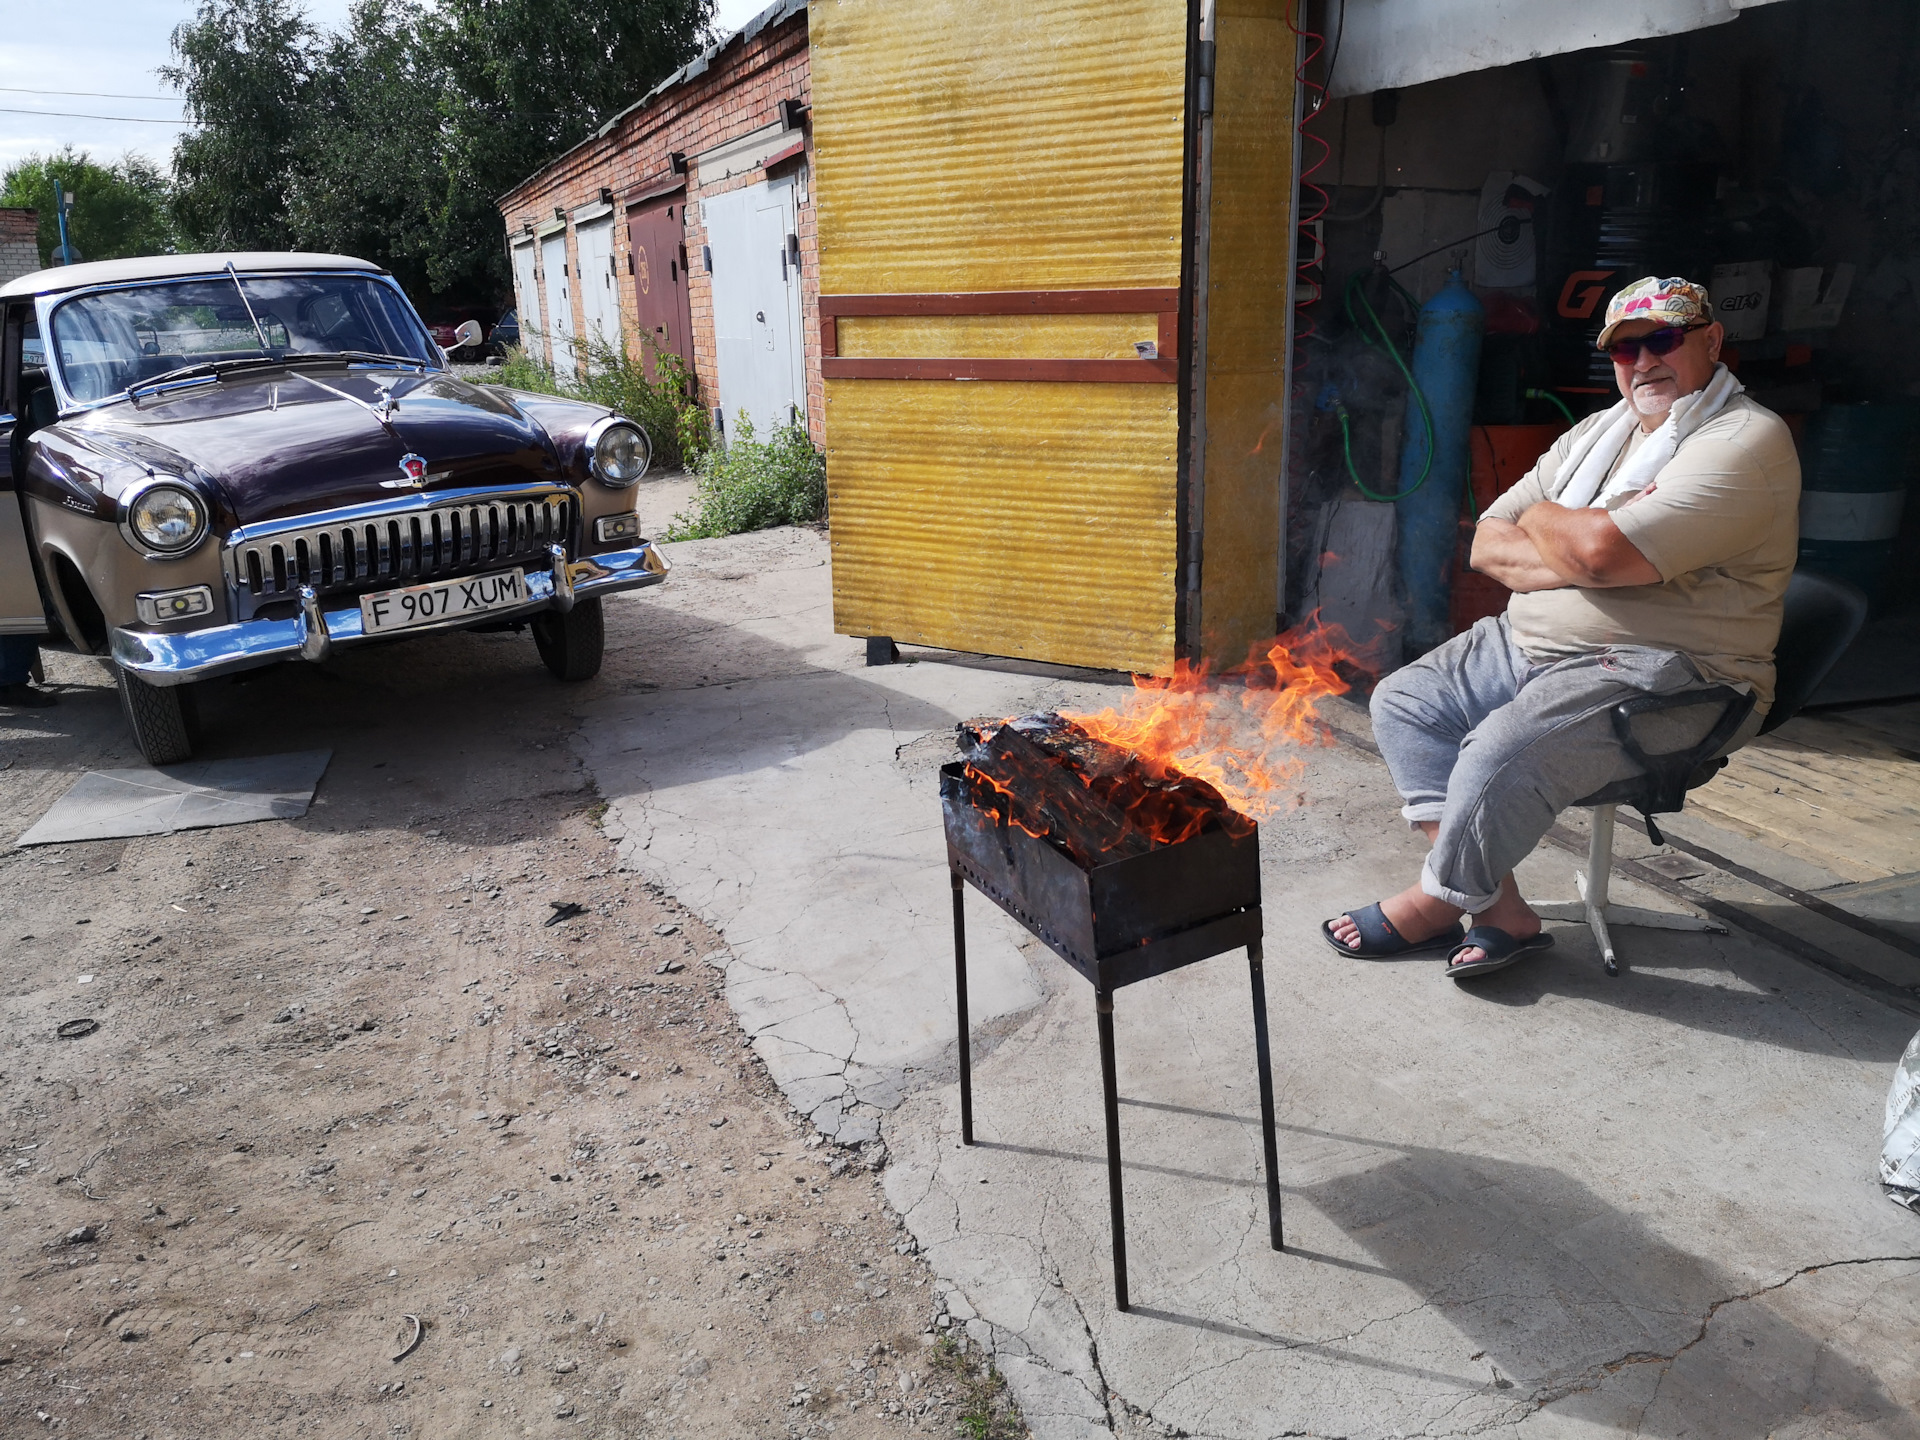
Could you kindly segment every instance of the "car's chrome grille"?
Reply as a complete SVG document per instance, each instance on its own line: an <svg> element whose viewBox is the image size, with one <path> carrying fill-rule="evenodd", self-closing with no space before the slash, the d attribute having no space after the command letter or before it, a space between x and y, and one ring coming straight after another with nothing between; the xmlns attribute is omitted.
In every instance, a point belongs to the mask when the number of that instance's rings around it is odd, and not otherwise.
<svg viewBox="0 0 1920 1440"><path fill-rule="evenodd" d="M571 494L560 491L542 494L469 497L457 501L373 506L238 532L228 543L225 556L229 584L247 612L276 599L293 596L303 584L325 591L430 580L504 562L523 562L544 557L550 545L570 542L573 518Z"/></svg>

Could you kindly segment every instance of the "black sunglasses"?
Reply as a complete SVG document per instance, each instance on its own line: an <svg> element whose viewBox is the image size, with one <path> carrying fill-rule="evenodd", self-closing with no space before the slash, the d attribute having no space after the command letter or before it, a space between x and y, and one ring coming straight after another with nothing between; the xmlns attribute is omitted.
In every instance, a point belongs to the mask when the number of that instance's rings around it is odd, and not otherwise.
<svg viewBox="0 0 1920 1440"><path fill-rule="evenodd" d="M1706 327L1712 322L1698 322L1690 325L1661 328L1640 337L1624 337L1616 340L1606 349L1609 356L1616 362L1631 364L1637 360L1643 348L1656 357L1665 356L1680 347L1688 333Z"/></svg>

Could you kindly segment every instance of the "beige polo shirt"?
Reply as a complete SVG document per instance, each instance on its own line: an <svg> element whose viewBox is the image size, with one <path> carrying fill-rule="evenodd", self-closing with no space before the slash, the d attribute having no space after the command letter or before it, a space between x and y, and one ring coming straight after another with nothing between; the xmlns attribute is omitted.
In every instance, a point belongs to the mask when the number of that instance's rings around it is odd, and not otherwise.
<svg viewBox="0 0 1920 1440"><path fill-rule="evenodd" d="M1774 683L1773 655L1781 623L1783 597L1797 557L1800 468L1791 433L1782 419L1742 394L1685 440L1650 489L1609 501L1609 512L1622 533L1662 576L1660 584L1612 588L1567 588L1513 595L1506 610L1514 638L1528 658L1545 663L1623 643L1683 652L1709 680L1753 688L1761 713L1771 706ZM1604 421L1605 413L1587 418L1560 438L1525 477L1487 510L1485 517L1514 521L1531 505L1553 497L1565 459L1576 440Z"/></svg>

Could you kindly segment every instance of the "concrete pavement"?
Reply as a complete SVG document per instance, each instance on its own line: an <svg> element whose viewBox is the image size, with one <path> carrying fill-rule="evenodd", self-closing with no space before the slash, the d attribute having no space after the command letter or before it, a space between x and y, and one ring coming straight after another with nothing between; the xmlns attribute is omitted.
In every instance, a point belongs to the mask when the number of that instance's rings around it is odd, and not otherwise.
<svg viewBox="0 0 1920 1440"><path fill-rule="evenodd" d="M1117 700L1111 678L952 657L866 670L858 641L832 635L826 540L801 530L674 546L671 582L612 605L609 643L645 648L648 687L595 700L580 739L629 860L723 933L729 997L789 1098L843 1144L885 1139L888 1189L948 1287L951 1312L995 1351L1040 1437L1120 1435L1920 1436L1920 1226L1872 1184L1882 1097L1912 1022L1745 938L1630 932L1628 976L1607 979L1583 930L1560 925L1554 952L1468 989L1449 983L1434 960L1363 965L1320 945L1317 919L1401 885L1418 860L1379 762L1352 746L1308 750L1299 806L1261 831L1288 1252L1266 1248L1246 964L1234 954L1120 992L1116 1010L1134 1312L1113 1311L1093 1000L1083 981L969 891L977 1137L971 1150L957 1145L948 895L933 774L958 718ZM1544 850L1522 869L1530 894L1570 894L1572 857ZM1620 886L1620 900L1661 907L1665 897Z"/></svg>

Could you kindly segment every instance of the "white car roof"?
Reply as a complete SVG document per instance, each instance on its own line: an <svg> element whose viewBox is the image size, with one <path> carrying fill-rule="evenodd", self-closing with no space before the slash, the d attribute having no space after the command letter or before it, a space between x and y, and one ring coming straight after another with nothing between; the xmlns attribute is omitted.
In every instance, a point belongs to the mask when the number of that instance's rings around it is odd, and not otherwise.
<svg viewBox="0 0 1920 1440"><path fill-rule="evenodd" d="M383 266L352 257L329 254L289 252L220 252L214 253L152 256L84 263L41 270L21 276L0 287L0 300L21 296L49 294L101 285L220 274L230 262L240 272L337 270L387 274Z"/></svg>

